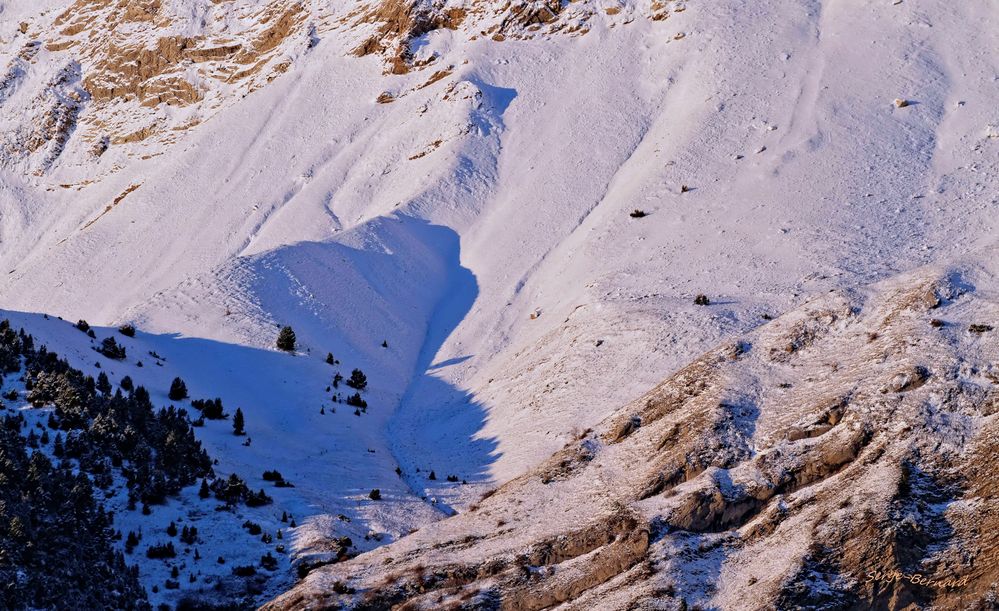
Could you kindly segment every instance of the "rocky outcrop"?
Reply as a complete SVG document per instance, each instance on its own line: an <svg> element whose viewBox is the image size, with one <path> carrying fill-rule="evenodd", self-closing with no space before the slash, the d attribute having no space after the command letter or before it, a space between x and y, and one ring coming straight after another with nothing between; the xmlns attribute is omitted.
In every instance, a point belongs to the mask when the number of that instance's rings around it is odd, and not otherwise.
<svg viewBox="0 0 999 611"><path fill-rule="evenodd" d="M626 23L636 17L632 14L623 14L621 8L607 10L588 0L570 3L557 0L522 0L514 2L493 2L485 0L458 3L439 0L383 0L362 6L344 19L342 23L353 29L375 29L352 51L356 56L381 55L385 58L386 73L398 75L433 64L436 59L433 55L421 58L412 53L416 40L436 30L459 30L470 39L483 38L498 42L509 40L527 40L552 35L575 36L586 34L590 29L591 20L598 17L620 19ZM682 12L683 5L675 2L668 5L655 3L646 9L628 8L658 22L673 12Z"/></svg>
<svg viewBox="0 0 999 611"><path fill-rule="evenodd" d="M868 296L831 294L764 326L739 343L708 353L608 419L599 431L589 431L530 473L508 483L470 510L364 555L315 570L292 591L270 603L268 609L347 608L410 609L679 608L766 609L779 608L984 609L995 605L999 539L994 535L996 438L995 413L997 346L985 348L959 331L948 336L930 323L931 317L995 319L999 306L983 295L940 291L954 274L938 274L929 300L924 276L901 278L878 287Z"/></svg>
<svg viewBox="0 0 999 611"><path fill-rule="evenodd" d="M7 110L24 116L18 136L6 141L6 163L33 157L32 166L41 174L75 141L87 153L105 142L101 155L111 146L154 140L165 144L231 99L237 99L261 87L288 68L294 47L307 45L309 12L298 0L276 0L260 3L221 3L208 0L187 8L155 0L128 1L77 0L60 13L42 13L34 24L25 23L21 33L28 40L0 79L0 104L12 105L11 94L30 75L27 68L42 52L45 61L41 66L57 63L74 67L73 91L48 85L40 95L44 100L23 99ZM167 112L168 107L189 109L185 113Z"/></svg>
<svg viewBox="0 0 999 611"><path fill-rule="evenodd" d="M26 67L42 52L45 66L54 63L77 65L79 73L77 98L50 108L47 118L27 112L27 97L14 107L5 109L9 115L27 115L20 131L35 131L56 153L38 154L20 138L8 140L0 163L8 164L35 157L29 164L37 173L45 173L67 148L79 151L79 158L92 162L123 145L127 155L141 155L134 148L171 145L186 130L201 123L225 106L263 87L289 69L296 58L314 48L322 38L335 38L352 56L380 56L386 76L397 76L433 66L435 70L424 86L438 82L453 72L454 66L441 66L437 52L428 51L423 39L433 32L447 30L469 41L483 39L497 42L585 34L595 18L627 23L642 15L655 19L683 9L678 1L651 8L633 4L609 12L590 0L569 3L556 0L451 2L444 0L377 0L344 11L300 0L252 0L248 2L201 0L180 4L151 0L75 0L60 12L42 12L22 25L11 44L24 47L18 57L0 69L0 104L4 104L23 79ZM397 98L386 92L380 99L383 103ZM431 152L425 150L410 157L414 161Z"/></svg>

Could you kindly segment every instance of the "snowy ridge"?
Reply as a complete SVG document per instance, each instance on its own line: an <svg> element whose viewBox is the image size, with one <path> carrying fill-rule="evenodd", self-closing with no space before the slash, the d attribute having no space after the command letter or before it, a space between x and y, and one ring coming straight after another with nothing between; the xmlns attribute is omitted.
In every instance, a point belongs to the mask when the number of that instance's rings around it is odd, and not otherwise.
<svg viewBox="0 0 999 611"><path fill-rule="evenodd" d="M692 605L724 609L918 607L985 609L996 601L995 540L979 538L996 513L989 470L995 463L997 384L995 328L975 322L999 316L994 251L987 268L972 262L947 269L923 269L852 294L833 292L699 357L638 400L584 432L540 466L485 495L466 512L345 563L319 568L265 609L348 608L594 608L685 609Z"/></svg>

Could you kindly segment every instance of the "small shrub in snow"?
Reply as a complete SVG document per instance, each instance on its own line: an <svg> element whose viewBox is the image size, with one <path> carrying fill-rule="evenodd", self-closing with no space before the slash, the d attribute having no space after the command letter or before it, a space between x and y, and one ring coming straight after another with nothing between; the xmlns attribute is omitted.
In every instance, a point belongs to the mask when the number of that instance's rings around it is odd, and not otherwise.
<svg viewBox="0 0 999 611"><path fill-rule="evenodd" d="M81 319L76 323L75 328L85 333L91 330L89 323L85 320Z"/></svg>
<svg viewBox="0 0 999 611"><path fill-rule="evenodd" d="M635 209L629 214L633 218L642 218L648 215L645 211L639 209Z"/></svg>
<svg viewBox="0 0 999 611"><path fill-rule="evenodd" d="M151 559L159 559L172 558L176 557L176 551L171 541L164 544L150 546L146 552L146 556Z"/></svg>
<svg viewBox="0 0 999 611"><path fill-rule="evenodd" d="M376 501L381 500L381 496L380 489L375 488L377 489L372 489L369 493L369 498L372 500Z"/></svg>
<svg viewBox="0 0 999 611"><path fill-rule="evenodd" d="M272 470L270 471L264 471L262 476L265 481L277 481L284 480L280 472L276 470Z"/></svg>
<svg viewBox="0 0 999 611"><path fill-rule="evenodd" d="M265 569L269 571L275 571L278 567L278 562L276 558L270 553L272 552L267 552L267 554L261 556L260 565Z"/></svg>
<svg viewBox="0 0 999 611"><path fill-rule="evenodd" d="M185 526L182 530L180 536L180 540L184 543L188 545L192 545L197 542L197 538L198 534L197 528L193 526L189 527Z"/></svg>
<svg viewBox="0 0 999 611"><path fill-rule="evenodd" d="M107 337L102 342L99 352L108 358L116 360L123 360L126 356L126 351L125 347L118 344L113 337Z"/></svg>
<svg viewBox="0 0 999 611"><path fill-rule="evenodd" d="M123 335L130 337L134 337L136 332L136 328L131 324L126 323L120 326L117 330Z"/></svg>
<svg viewBox="0 0 999 611"><path fill-rule="evenodd" d="M361 397L359 393L355 393L346 399L346 402L348 405L360 408L366 408L367 404L365 400Z"/></svg>
<svg viewBox="0 0 999 611"><path fill-rule="evenodd" d="M702 294L698 294L693 301L695 305L705 306L710 305L710 300L706 295Z"/></svg>
<svg viewBox="0 0 999 611"><path fill-rule="evenodd" d="M235 505L248 496L251 492L244 481L237 474L231 474L227 480L216 480L210 487L215 492L216 498L223 501L228 505Z"/></svg>
<svg viewBox="0 0 999 611"><path fill-rule="evenodd" d="M247 520L242 525L243 528L248 530L250 535L259 535L262 531L262 527L258 524L254 522Z"/></svg>
<svg viewBox="0 0 999 611"><path fill-rule="evenodd" d="M246 500L246 505L249 507L258 507L267 505L273 502L273 499L266 494L261 488L257 493L248 493Z"/></svg>
<svg viewBox="0 0 999 611"><path fill-rule="evenodd" d="M191 402L192 407L200 411L203 417L210 420L226 419L229 415L224 412L223 404L219 397L214 399L196 399Z"/></svg>

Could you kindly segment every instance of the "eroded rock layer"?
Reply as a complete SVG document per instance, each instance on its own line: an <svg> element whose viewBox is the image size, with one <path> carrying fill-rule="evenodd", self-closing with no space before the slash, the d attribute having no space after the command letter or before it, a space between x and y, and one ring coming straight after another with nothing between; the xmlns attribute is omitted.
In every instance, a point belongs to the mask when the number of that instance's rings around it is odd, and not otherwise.
<svg viewBox="0 0 999 611"><path fill-rule="evenodd" d="M695 605L725 609L915 609L995 609L999 546L994 533L999 510L995 487L999 401L999 341L980 322L997 318L999 303L984 287L994 280L979 269L916 273L858 293L833 293L764 325L749 336L705 354L531 472L503 486L466 512L352 560L317 568L293 590L269 604L268 609L356 608L461 609L682 609Z"/></svg>

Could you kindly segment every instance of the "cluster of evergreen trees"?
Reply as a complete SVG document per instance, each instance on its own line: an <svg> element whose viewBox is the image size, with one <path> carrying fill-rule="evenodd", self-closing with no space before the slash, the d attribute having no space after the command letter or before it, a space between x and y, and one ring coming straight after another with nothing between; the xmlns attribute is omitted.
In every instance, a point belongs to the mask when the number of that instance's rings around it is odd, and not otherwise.
<svg viewBox="0 0 999 611"><path fill-rule="evenodd" d="M5 415L0 424L0 584L0 608L57 608L70 599L80 608L149 609L146 595L139 582L137 569L126 565L122 554L113 550L112 541L121 537L95 497L95 488L110 489L116 469L127 482L129 509L135 509L140 500L147 515L151 504L161 503L187 486L202 480L202 499L212 495L228 505L261 506L272 501L263 491L253 492L239 476L215 479L211 459L196 438L187 411L173 407L156 410L147 390L124 377L116 391L103 371L95 380L43 346L36 348L33 338L22 330L16 333L6 320L0 323L0 387L4 377L19 373L24 382L27 400L35 407L54 407L40 435L33 429L22 436L24 416ZM203 415L225 417L220 399L204 401L198 406ZM148 557L170 557L172 542L147 547ZM110 338L100 351L124 357L124 349ZM171 398L187 395L187 388L178 378L171 388ZM55 465L43 452L27 450L47 446L51 437ZM185 544L198 539L194 527L179 534ZM131 532L125 546L131 552L140 540ZM85 322L76 326L85 332L91 331Z"/></svg>
<svg viewBox="0 0 999 611"><path fill-rule="evenodd" d="M27 399L36 406L54 405L55 411L48 424L61 432L65 457L79 459L81 468L90 472L107 472L110 466L121 467L129 487L131 500L151 504L164 502L166 496L174 494L203 477L212 475L212 462L194 435L186 410L171 407L155 411L145 388L139 385L126 395L119 390L111 395L109 383L103 377L100 384L43 347L36 350L30 343L21 348L26 370L25 383L28 392Z"/></svg>
<svg viewBox="0 0 999 611"><path fill-rule="evenodd" d="M41 452L27 454L18 419L7 416L0 432L0 584L0 608L11 609L40 608L62 608L69 601L78 608L95 609L149 609L146 594L139 582L136 568L126 566L123 555L112 548L113 533L110 519L95 500L93 487L87 476L72 469L68 463L55 465Z"/></svg>

